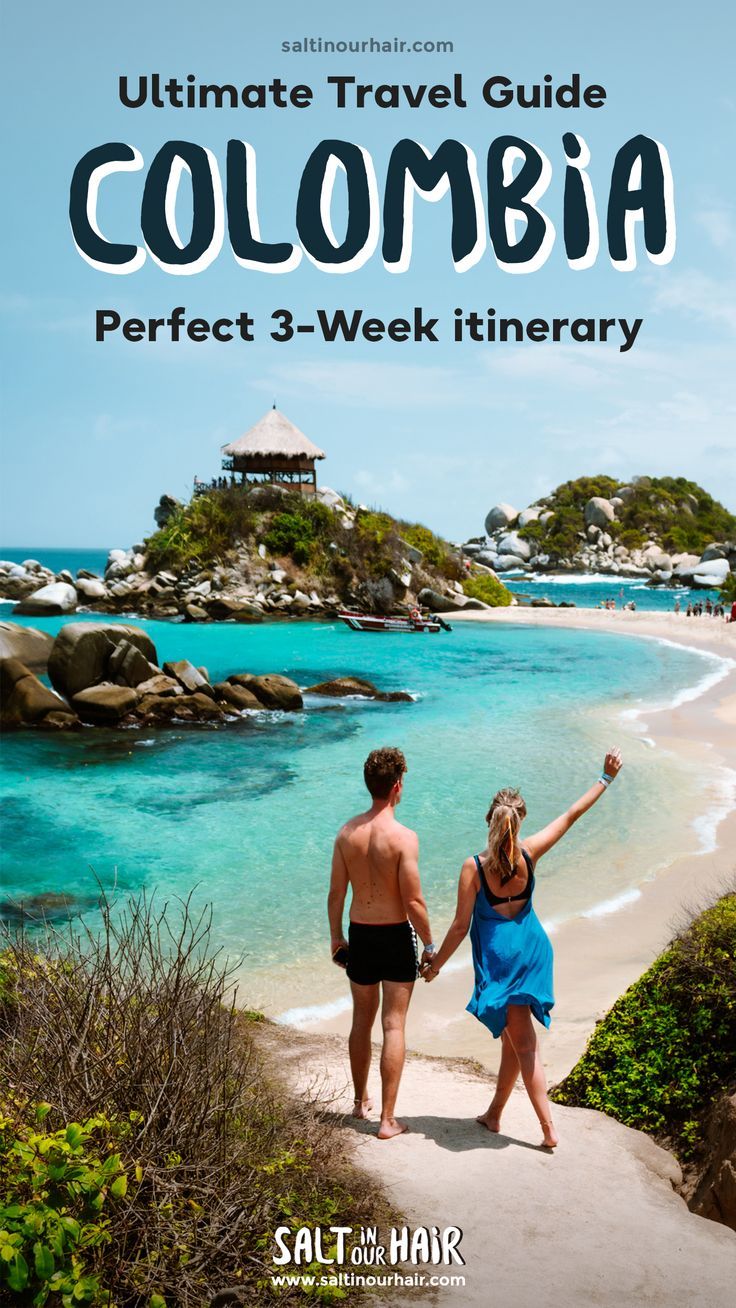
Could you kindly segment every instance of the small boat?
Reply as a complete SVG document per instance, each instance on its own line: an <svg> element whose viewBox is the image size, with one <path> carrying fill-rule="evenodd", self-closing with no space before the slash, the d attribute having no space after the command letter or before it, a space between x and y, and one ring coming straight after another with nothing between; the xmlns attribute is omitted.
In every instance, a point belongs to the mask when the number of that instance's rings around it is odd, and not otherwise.
<svg viewBox="0 0 736 1308"><path fill-rule="evenodd" d="M367 632L408 633L437 633L441 630L452 631L452 627L436 614L426 618L417 613L404 616L385 616L348 612L339 612L338 616L351 630Z"/></svg>

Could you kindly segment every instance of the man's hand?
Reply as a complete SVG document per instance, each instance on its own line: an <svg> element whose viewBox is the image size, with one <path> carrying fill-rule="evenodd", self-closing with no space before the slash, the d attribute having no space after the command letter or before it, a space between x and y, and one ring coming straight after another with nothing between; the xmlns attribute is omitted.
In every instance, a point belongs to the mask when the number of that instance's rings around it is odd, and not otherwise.
<svg viewBox="0 0 736 1308"><path fill-rule="evenodd" d="M344 969L346 968L346 963L336 960L335 956L338 951L342 949L348 950L348 941L343 937L331 940L331 957L333 962Z"/></svg>

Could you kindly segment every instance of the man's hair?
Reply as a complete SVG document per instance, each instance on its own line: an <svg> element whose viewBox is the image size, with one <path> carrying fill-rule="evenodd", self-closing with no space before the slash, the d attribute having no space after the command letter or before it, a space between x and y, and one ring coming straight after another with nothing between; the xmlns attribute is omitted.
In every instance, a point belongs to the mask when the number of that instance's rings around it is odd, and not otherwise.
<svg viewBox="0 0 736 1308"><path fill-rule="evenodd" d="M364 765L364 778L368 791L374 799L383 799L388 797L393 787L401 778L407 770L405 757L400 749L393 747L385 747L371 751Z"/></svg>

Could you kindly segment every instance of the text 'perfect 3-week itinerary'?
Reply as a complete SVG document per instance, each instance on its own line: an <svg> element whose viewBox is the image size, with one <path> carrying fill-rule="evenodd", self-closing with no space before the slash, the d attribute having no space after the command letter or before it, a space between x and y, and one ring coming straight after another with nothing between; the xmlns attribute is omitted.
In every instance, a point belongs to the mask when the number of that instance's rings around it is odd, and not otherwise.
<svg viewBox="0 0 736 1308"><path fill-rule="evenodd" d="M2 521L0 535L0 1300L10 1308L217 1308L302 1303L469 1308L613 1308L730 1308L736 1276L736 709L736 451L733 378L736 203L731 177L733 13L719 0L691 12L658 4L583 15L572 2L502 13L486 6L296 6L129 2L113 13L79 0L67 7L7 5L2 76L5 116Z"/></svg>

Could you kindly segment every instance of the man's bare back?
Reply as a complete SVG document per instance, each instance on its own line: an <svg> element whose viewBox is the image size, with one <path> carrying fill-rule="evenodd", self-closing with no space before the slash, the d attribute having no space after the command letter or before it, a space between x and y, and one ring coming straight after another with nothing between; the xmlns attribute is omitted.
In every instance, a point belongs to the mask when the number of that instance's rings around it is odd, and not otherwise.
<svg viewBox="0 0 736 1308"><path fill-rule="evenodd" d="M398 923L407 919L408 914L402 891L413 871L418 868L418 838L414 832L397 821L393 809L389 807L377 813L369 810L349 820L337 835L337 846L352 892L349 920L368 924Z"/></svg>

